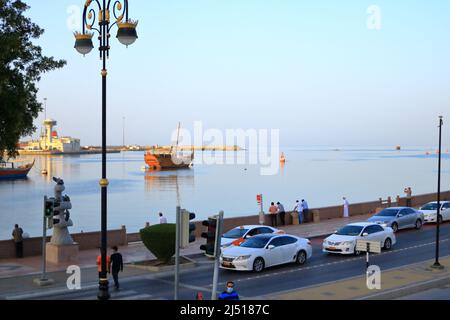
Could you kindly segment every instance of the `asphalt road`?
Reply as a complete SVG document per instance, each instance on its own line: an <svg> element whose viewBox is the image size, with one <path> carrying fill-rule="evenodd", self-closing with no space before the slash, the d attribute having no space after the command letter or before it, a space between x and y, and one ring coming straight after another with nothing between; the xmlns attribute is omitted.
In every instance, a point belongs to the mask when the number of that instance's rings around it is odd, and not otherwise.
<svg viewBox="0 0 450 320"><path fill-rule="evenodd" d="M227 280L233 280L237 291L242 298L250 298L319 284L365 274L365 254L358 256L344 256L321 253L322 238L312 239L313 251L313 256L305 265L301 266L290 264L267 269L259 274L226 270L220 270L218 290L222 290ZM397 232L397 243L392 249L370 257L370 263L378 265L383 270L415 263L434 258L435 252L435 224L426 225L420 230L411 229ZM111 299L173 299L174 285L173 273L166 273L123 279L121 283L121 291L111 290ZM210 299L212 289L213 263L205 257L197 257L198 266L192 269L183 270L180 275L179 299L194 300L197 292L201 291L205 299ZM33 299L96 299L97 289L94 284L90 289L85 289L37 297ZM440 252L441 256L450 255L450 221L441 225L441 238Z"/></svg>

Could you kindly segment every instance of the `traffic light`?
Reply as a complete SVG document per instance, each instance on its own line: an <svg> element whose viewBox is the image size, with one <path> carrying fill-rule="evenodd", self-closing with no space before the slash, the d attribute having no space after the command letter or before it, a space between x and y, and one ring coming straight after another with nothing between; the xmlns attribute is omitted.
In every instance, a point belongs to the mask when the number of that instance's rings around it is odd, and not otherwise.
<svg viewBox="0 0 450 320"><path fill-rule="evenodd" d="M195 240L195 234L192 233L196 230L195 222L189 222L195 218L195 213L190 212L184 209L181 209L181 247L185 247L189 245L189 243L194 242Z"/></svg>
<svg viewBox="0 0 450 320"><path fill-rule="evenodd" d="M53 219L55 204L55 199L53 198L47 198L45 195L44 200L44 215L48 222L48 228L52 228L53 226Z"/></svg>
<svg viewBox="0 0 450 320"><path fill-rule="evenodd" d="M208 220L202 221L202 225L207 227L207 232L203 232L200 236L207 239L207 240L206 244L200 246L200 249L205 251L205 255L211 257L215 257L215 253L216 241L220 241L221 240L216 238L218 238L217 231L217 225L218 217L209 217Z"/></svg>

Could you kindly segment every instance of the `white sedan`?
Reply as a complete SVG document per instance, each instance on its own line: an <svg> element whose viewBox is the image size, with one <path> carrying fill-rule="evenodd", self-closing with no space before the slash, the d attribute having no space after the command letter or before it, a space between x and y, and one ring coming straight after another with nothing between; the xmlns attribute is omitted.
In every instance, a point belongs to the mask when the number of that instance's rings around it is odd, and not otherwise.
<svg viewBox="0 0 450 320"><path fill-rule="evenodd" d="M260 272L265 268L277 265L295 262L301 265L305 263L312 255L312 249L310 240L291 235L283 234L271 234L263 234L254 236L246 240L239 246L233 246L223 249L220 258L220 267L224 269Z"/></svg>
<svg viewBox="0 0 450 320"><path fill-rule="evenodd" d="M419 209L424 215L424 219L425 223L427 223L436 222L437 212L437 201L433 202L430 202L426 204ZM440 207L439 223L440 222L450 220L450 201L444 201L440 202L441 209Z"/></svg>
<svg viewBox="0 0 450 320"><path fill-rule="evenodd" d="M376 223L364 222L360 223L353 223L345 226L330 236L323 240L322 251L326 253L351 254L359 254L359 251L356 251L356 244L357 240L375 241L379 241L383 249L388 250L397 242L392 228L388 227L384 227Z"/></svg>
<svg viewBox="0 0 450 320"><path fill-rule="evenodd" d="M234 228L222 235L221 240L221 247L224 248L228 247L232 245L239 245L247 239L253 236L260 234L284 233L284 231L268 226L262 225L243 225Z"/></svg>

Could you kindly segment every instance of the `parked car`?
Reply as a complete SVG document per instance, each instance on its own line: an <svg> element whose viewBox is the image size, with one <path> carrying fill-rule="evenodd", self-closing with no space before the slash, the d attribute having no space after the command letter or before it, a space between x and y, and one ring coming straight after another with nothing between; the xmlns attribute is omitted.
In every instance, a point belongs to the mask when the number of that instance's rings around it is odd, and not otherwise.
<svg viewBox="0 0 450 320"><path fill-rule="evenodd" d="M419 209L424 215L424 222L426 223L437 222L437 208L438 206L437 201L433 201L435 202L430 202L426 204ZM450 201L442 201L443 202L440 202L441 209L440 207L439 222L450 220Z"/></svg>
<svg viewBox="0 0 450 320"><path fill-rule="evenodd" d="M408 207L393 207L389 208L386 208L376 214L367 220L384 226L391 227L395 233L400 229L411 228L421 229L424 221L424 214L416 209Z"/></svg>
<svg viewBox="0 0 450 320"><path fill-rule="evenodd" d="M233 228L221 236L221 247L224 248L233 245L239 245L245 240L253 236L260 234L280 233L284 233L284 231L274 228L270 226L260 225L244 225Z"/></svg>
<svg viewBox="0 0 450 320"><path fill-rule="evenodd" d="M322 251L326 253L333 253L349 255L352 254L360 254L356 249L356 244L357 240L378 241L385 250L390 250L396 242L396 238L391 227L384 227L376 223L366 222L361 222L357 223L352 223L343 227L330 236L323 240Z"/></svg>
<svg viewBox="0 0 450 320"><path fill-rule="evenodd" d="M231 246L222 250L220 258L220 267L224 269L260 272L265 268L277 265L295 262L301 265L305 263L312 255L312 249L310 240L287 234L273 234L260 234L247 239L239 246Z"/></svg>

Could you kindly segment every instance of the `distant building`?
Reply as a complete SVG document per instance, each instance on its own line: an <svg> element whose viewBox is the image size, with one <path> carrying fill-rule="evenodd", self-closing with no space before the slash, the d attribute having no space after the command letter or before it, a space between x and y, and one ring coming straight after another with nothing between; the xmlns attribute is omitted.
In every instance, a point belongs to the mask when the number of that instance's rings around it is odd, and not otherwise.
<svg viewBox="0 0 450 320"><path fill-rule="evenodd" d="M30 151L57 151L67 153L79 152L81 148L80 147L80 140L75 138L69 137L59 137L56 131L52 128L57 125L56 121L52 119L47 119L43 122L45 130L40 136L39 140L34 140L24 143L19 144L23 150Z"/></svg>

